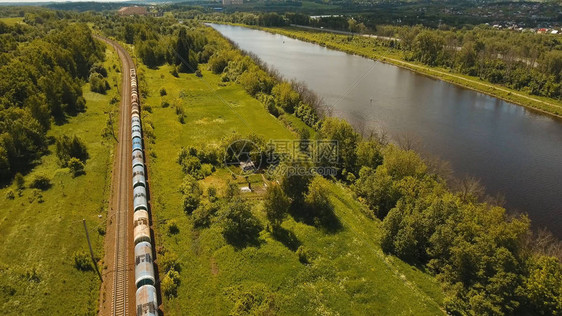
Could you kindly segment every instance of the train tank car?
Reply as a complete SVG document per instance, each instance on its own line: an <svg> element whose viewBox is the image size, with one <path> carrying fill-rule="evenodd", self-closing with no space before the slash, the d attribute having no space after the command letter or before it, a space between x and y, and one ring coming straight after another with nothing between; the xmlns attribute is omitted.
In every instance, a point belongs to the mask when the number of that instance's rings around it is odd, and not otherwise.
<svg viewBox="0 0 562 316"><path fill-rule="evenodd" d="M140 165L144 166L144 161L142 151L138 150L136 151L134 151L132 155L133 162L132 163L132 167L134 167L138 165Z"/></svg>
<svg viewBox="0 0 562 316"><path fill-rule="evenodd" d="M148 208L146 190L144 186L138 186L133 189L134 198L133 196L133 199L134 211L140 210L141 209L148 210Z"/></svg>
<svg viewBox="0 0 562 316"><path fill-rule="evenodd" d="M158 316L158 305L156 289L153 285L145 285L141 287L136 291L136 309L137 316Z"/></svg>
<svg viewBox="0 0 562 316"><path fill-rule="evenodd" d="M147 210L139 210L134 213L134 218L133 222L134 230L134 243L135 245L141 242L151 242L149 223L149 216Z"/></svg>
<svg viewBox="0 0 562 316"><path fill-rule="evenodd" d="M153 285L155 284L154 270L153 263L152 247L150 242L141 242L136 245L134 250L135 256L135 283L138 288L146 284Z"/></svg>
<svg viewBox="0 0 562 316"><path fill-rule="evenodd" d="M146 181L145 174L144 165L137 165L133 167L133 187L137 187L137 186L141 185L146 187Z"/></svg>

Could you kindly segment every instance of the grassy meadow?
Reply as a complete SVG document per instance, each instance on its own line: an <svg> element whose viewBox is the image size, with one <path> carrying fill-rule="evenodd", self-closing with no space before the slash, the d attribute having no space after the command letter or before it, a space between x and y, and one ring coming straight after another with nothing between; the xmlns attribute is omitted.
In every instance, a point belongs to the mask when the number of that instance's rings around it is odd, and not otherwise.
<svg viewBox="0 0 562 316"><path fill-rule="evenodd" d="M86 143L89 156L85 166L85 174L73 178L68 168L61 168L56 156L54 143L49 146L49 151L29 173L24 175L25 187L19 194L15 184L0 190L0 260L0 310L9 315L93 315L97 313L100 282L95 271L80 271L74 267L74 252L85 251L89 254L82 219L86 219L96 258L103 258L103 247L112 165L113 140L101 137L110 111L117 111L119 103L110 106L110 101L118 92L120 73L113 68L119 69L120 62L113 49L107 49L105 66L108 71L108 81L112 86L106 95L91 92L88 84L83 85L83 95L86 100L86 111L68 119L67 123L59 126L53 125L49 131L49 136L76 135ZM29 183L38 175L43 175L51 179L51 187L45 191L29 188ZM7 197L15 192L13 200Z"/></svg>
<svg viewBox="0 0 562 316"><path fill-rule="evenodd" d="M242 87L235 83L222 83L219 76L208 72L205 65L200 65L203 76L199 78L192 74L180 74L178 79L170 75L171 66L163 66L156 70L143 68L138 74L145 79L149 94L144 103L143 124L153 124L155 139L146 143L152 208L152 218L156 233L156 247L159 253L169 251L177 254L181 269L181 280L176 297L164 298L163 307L166 315L261 314L298 315L308 314L331 315L345 314L398 315L441 315L442 293L437 281L427 274L392 257L383 254L379 246L380 221L369 218L365 207L344 187L332 182L323 181L335 214L341 225L337 231L328 231L288 218L283 223L283 235L274 237L265 229L261 231L258 245L238 249L224 241L219 224L213 223L209 228L195 229L189 216L184 213L181 194L178 190L184 176L176 159L181 147L218 144L223 137L235 132L244 135L251 133L261 135L266 139L293 139L297 137L282 121L300 124L292 117L277 119L268 113L262 104L248 95ZM228 170L220 169L200 182L202 187L215 186L221 196L227 180L232 178ZM241 193L252 201L254 214L265 228L266 220L260 193ZM313 259L310 264L302 264L296 251L301 245ZM253 175L250 180L257 192L267 180L260 175ZM176 114L176 107L180 107L185 115L183 125ZM180 232L170 234L169 225L173 219ZM165 274L157 257L161 278ZM159 94L163 87L167 95ZM245 179L238 179L241 186Z"/></svg>
<svg viewBox="0 0 562 316"><path fill-rule="evenodd" d="M23 18L21 17L2 17L4 18L0 18L0 22L2 22L9 26L13 26L19 23L23 23Z"/></svg>

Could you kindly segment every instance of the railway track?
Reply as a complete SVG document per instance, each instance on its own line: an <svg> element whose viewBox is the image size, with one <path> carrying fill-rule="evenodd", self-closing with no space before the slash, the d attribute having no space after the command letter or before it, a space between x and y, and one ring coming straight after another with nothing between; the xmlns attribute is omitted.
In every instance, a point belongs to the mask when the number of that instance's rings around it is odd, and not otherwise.
<svg viewBox="0 0 562 316"><path fill-rule="evenodd" d="M114 241L113 248L113 265L111 270L106 276L106 292L111 292L111 305L101 306L100 315L112 315L117 316L135 314L130 305L134 303L134 297L129 297L131 293L132 275L134 266L131 241L132 237L130 218L132 201L132 174L130 166L131 156L131 133L130 126L131 82L128 70L135 66L132 59L123 47L113 41L102 37L97 37L115 48L122 62L122 72L121 97L119 127L119 136L113 169L113 187L111 201L113 232ZM106 254L107 260L111 254Z"/></svg>

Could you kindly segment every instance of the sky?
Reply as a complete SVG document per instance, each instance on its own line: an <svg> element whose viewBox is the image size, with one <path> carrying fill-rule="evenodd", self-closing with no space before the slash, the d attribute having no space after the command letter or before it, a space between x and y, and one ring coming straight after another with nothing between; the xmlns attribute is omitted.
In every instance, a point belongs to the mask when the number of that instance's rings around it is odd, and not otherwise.
<svg viewBox="0 0 562 316"><path fill-rule="evenodd" d="M128 0L0 0L0 3L12 3L33 2L93 2L91 1L98 2L124 2Z"/></svg>

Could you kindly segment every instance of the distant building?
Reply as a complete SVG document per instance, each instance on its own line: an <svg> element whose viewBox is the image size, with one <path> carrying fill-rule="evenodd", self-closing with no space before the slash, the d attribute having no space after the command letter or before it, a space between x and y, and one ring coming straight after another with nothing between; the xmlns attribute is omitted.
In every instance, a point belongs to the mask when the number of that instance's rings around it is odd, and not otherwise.
<svg viewBox="0 0 562 316"><path fill-rule="evenodd" d="M223 6L234 5L241 5L243 4L243 0L222 0L222 2Z"/></svg>
<svg viewBox="0 0 562 316"><path fill-rule="evenodd" d="M147 15L148 13L146 7L133 6L131 7L122 7L122 8L118 10L118 14L121 16L142 15Z"/></svg>
<svg viewBox="0 0 562 316"><path fill-rule="evenodd" d="M546 33L546 32L549 30L545 28L541 28L537 30L537 33L542 34Z"/></svg>

